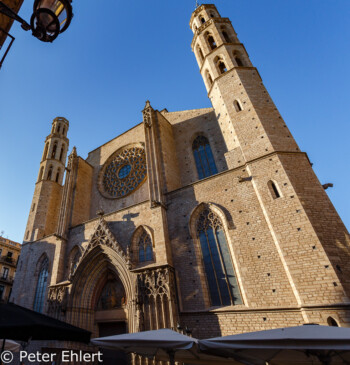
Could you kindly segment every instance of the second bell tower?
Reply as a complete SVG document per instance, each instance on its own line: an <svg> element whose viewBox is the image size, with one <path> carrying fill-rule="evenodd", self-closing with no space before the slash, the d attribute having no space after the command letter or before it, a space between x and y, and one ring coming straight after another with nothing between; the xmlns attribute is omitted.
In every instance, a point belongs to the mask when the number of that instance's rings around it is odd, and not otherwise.
<svg viewBox="0 0 350 365"><path fill-rule="evenodd" d="M62 186L65 169L65 165L69 142L67 136L69 125L68 120L62 117L58 117L53 120L52 125L51 133L46 137L45 144L39 171L38 179L36 185L27 224L24 241L34 241L55 232L57 226L58 216L62 192Z"/></svg>

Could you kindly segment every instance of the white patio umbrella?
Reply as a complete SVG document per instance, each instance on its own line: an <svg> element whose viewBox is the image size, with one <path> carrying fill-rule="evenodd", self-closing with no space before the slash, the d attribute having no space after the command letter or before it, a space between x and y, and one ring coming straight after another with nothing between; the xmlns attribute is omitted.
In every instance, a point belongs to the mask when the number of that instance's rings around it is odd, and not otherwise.
<svg viewBox="0 0 350 365"><path fill-rule="evenodd" d="M335 364L350 364L350 328L345 328L314 325L306 325L302 326L276 329L221 337L204 340L199 340L199 346L200 350L206 353L218 356L223 356L227 358L239 356L240 360L246 364L256 365L299 364L320 364L324 365Z"/></svg>
<svg viewBox="0 0 350 365"><path fill-rule="evenodd" d="M6 350L14 352L18 352L20 350L21 346L20 344L14 341L6 339L4 345L4 340L2 339L0 339L0 349L3 350L1 351Z"/></svg>
<svg viewBox="0 0 350 365"><path fill-rule="evenodd" d="M156 360L169 361L173 365L175 361L198 364L216 363L233 365L238 363L224 358L198 352L198 340L193 338L168 329L161 329L159 330L148 331L98 338L92 339L91 343L103 348L123 351L127 353L134 353L142 356L155 358Z"/></svg>

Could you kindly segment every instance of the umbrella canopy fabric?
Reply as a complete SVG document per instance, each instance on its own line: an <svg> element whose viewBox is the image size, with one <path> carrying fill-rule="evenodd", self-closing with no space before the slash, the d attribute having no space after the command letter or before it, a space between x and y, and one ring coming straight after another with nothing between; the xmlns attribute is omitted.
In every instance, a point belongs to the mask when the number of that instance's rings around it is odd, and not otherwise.
<svg viewBox="0 0 350 365"><path fill-rule="evenodd" d="M314 325L306 325L295 327L283 328L215 338L199 341L199 347L201 351L218 356L231 357L239 356L242 362L249 364L284 364L332 364L343 363L350 360L350 328L344 328Z"/></svg>
<svg viewBox="0 0 350 365"><path fill-rule="evenodd" d="M10 340L6 340L0 339L0 349L4 348L3 347L3 341L5 341L5 343L4 350L8 350L14 352L18 352L20 350L21 346L20 344L14 341Z"/></svg>
<svg viewBox="0 0 350 365"><path fill-rule="evenodd" d="M90 340L92 343L101 347L109 349L117 349L124 350L128 352L134 352L144 356L155 356L158 350L163 350L166 352L175 352L181 350L189 350L199 341L195 339L168 329L161 329L159 330L148 331L133 333L98 338Z"/></svg>
<svg viewBox="0 0 350 365"><path fill-rule="evenodd" d="M175 361L199 364L207 364L210 362L219 362L223 364L229 364L234 365L235 363L230 360L210 355L199 353L198 348L198 340L193 338L168 329L156 330L125 334L93 339L90 342L100 347L108 349L121 350L128 353L133 353L147 357L153 357L157 360L174 362Z"/></svg>
<svg viewBox="0 0 350 365"><path fill-rule="evenodd" d="M23 341L34 340L52 340L73 341L89 343L91 334L90 332L53 318L17 305L10 303L5 304L0 304L0 338Z"/></svg>

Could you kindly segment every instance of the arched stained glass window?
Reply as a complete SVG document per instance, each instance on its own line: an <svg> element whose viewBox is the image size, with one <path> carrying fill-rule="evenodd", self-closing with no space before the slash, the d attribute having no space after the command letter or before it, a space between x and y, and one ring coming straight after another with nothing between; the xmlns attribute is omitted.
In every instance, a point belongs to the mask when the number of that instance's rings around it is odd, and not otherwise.
<svg viewBox="0 0 350 365"><path fill-rule="evenodd" d="M45 295L47 284L48 272L49 262L48 257L45 257L42 262L40 266L40 269L38 277L36 290L33 309L38 312L40 313L43 311L45 299Z"/></svg>
<svg viewBox="0 0 350 365"><path fill-rule="evenodd" d="M209 142L207 138L203 136L199 136L193 141L192 148L196 164L199 180L212 175L218 173L212 152L210 146Z"/></svg>
<svg viewBox="0 0 350 365"><path fill-rule="evenodd" d="M205 209L200 215L197 222L197 232L200 242L204 266L206 274L209 292L212 306L223 306L237 304L242 304L242 300L231 258L228 246L222 224L218 216L209 209Z"/></svg>
<svg viewBox="0 0 350 365"><path fill-rule="evenodd" d="M152 241L150 236L144 229L143 232L140 237L139 240L138 244L139 252L139 262L151 261L153 260L153 256Z"/></svg>

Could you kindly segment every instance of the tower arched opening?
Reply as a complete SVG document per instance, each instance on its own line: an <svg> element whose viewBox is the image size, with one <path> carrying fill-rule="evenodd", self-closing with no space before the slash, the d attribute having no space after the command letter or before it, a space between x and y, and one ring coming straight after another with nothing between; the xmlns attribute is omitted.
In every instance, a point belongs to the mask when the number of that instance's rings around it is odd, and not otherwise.
<svg viewBox="0 0 350 365"><path fill-rule="evenodd" d="M207 42L210 49L213 50L216 48L217 48L217 44L213 36L214 35L212 35L208 32L207 31L206 36Z"/></svg>
<svg viewBox="0 0 350 365"><path fill-rule="evenodd" d="M43 178L44 167L42 166L40 169L38 180L38 182L42 180Z"/></svg>
<svg viewBox="0 0 350 365"><path fill-rule="evenodd" d="M237 66L242 67L244 67L245 66L241 56L240 52L236 50L236 51L233 52L233 56L237 65Z"/></svg>
<svg viewBox="0 0 350 365"><path fill-rule="evenodd" d="M42 160L45 160L46 159L48 155L48 151L49 143L46 143L44 150L43 156Z"/></svg>
<svg viewBox="0 0 350 365"><path fill-rule="evenodd" d="M61 148L59 160L62 162L63 162L63 155L65 147L63 144Z"/></svg>
<svg viewBox="0 0 350 365"><path fill-rule="evenodd" d="M226 28L222 28L221 31L221 32L226 43L231 43L231 40L227 32Z"/></svg>
<svg viewBox="0 0 350 365"><path fill-rule="evenodd" d="M227 68L225 63L222 58L222 57L217 56L214 60L215 63L219 74L223 74L223 73L227 72Z"/></svg>
<svg viewBox="0 0 350 365"><path fill-rule="evenodd" d="M58 183L59 182L60 174L60 168L58 168L56 175L55 182Z"/></svg>
<svg viewBox="0 0 350 365"><path fill-rule="evenodd" d="M47 180L51 180L52 179L53 167L54 166L50 165L47 176Z"/></svg>
<svg viewBox="0 0 350 365"><path fill-rule="evenodd" d="M58 144L57 141L55 141L53 146L51 156L52 159L55 159L57 148Z"/></svg>
<svg viewBox="0 0 350 365"><path fill-rule="evenodd" d="M209 87L211 87L213 83L213 81L209 71L207 69L205 73L206 75L206 79Z"/></svg>
<svg viewBox="0 0 350 365"><path fill-rule="evenodd" d="M198 44L197 48L197 52L200 60L202 63L204 60L204 56L201 48Z"/></svg>

